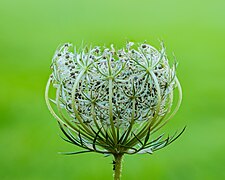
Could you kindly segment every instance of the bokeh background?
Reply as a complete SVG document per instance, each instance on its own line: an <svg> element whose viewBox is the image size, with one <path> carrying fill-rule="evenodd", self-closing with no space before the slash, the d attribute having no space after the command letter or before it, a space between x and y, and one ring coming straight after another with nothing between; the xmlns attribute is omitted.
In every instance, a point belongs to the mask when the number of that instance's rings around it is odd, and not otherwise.
<svg viewBox="0 0 225 180"><path fill-rule="evenodd" d="M114 0L110 1L100 0L0 0L0 179L5 180L46 180L54 179L99 180L112 179L112 157L106 157L96 154L85 154L73 156L64 156L56 152L74 151L78 149L62 141L59 136L60 131L56 122L47 110L44 99L44 91L46 82L50 73L50 63L55 50L60 43L69 42L79 45L82 41L96 45L101 45L113 43L120 48L128 40L139 42L146 41L154 46L160 47L159 40L164 40L170 60L174 51L179 63L178 73L183 89L183 102L180 110L168 126L171 132L181 129L187 124L187 131L172 145L151 155L144 155L126 156L124 161L123 180L147 180L151 179L158 180L203 180L225 179L225 75L225 0L191 0L187 1L175 0Z"/></svg>

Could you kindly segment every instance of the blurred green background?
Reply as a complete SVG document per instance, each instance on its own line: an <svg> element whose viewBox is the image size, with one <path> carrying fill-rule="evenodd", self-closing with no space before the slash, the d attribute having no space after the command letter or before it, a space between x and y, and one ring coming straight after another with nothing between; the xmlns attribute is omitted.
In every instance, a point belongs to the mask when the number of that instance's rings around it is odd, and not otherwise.
<svg viewBox="0 0 225 180"><path fill-rule="evenodd" d="M159 40L164 40L169 58L172 58L172 52L174 52L179 62L178 73L183 89L183 103L178 113L168 126L173 132L187 125L187 131L172 145L151 155L144 155L126 156L124 161L123 180L200 180L225 179L225 83L225 0L191 0L187 1L175 0L115 0L111 1L89 0L80 1L76 0L0 0L0 134L0 179L26 180L53 179L99 180L112 179L112 172L111 157L106 158L97 154L85 154L73 156L63 156L56 153L77 150L77 148L62 141L59 136L60 131L56 122L48 111L44 101L44 91L46 82L50 73L50 68L51 59L56 48L60 43L69 42L79 45L82 41L96 45L100 45L113 43L120 47L128 40L139 42L145 41L159 48Z"/></svg>

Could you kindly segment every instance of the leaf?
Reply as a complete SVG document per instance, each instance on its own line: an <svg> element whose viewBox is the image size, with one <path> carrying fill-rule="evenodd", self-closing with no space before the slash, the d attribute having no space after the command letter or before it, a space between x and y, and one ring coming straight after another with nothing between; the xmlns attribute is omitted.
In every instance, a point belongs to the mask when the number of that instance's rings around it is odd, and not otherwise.
<svg viewBox="0 0 225 180"><path fill-rule="evenodd" d="M101 127L96 134L96 135L93 141L93 148L96 152L96 144L95 144L97 140L98 136L99 138L99 134L101 131Z"/></svg>
<svg viewBox="0 0 225 180"><path fill-rule="evenodd" d="M132 132L132 133L134 136L139 142L142 146L144 145L140 139L135 135L136 134Z"/></svg>
<svg viewBox="0 0 225 180"><path fill-rule="evenodd" d="M169 143L170 144L180 137L184 132L186 128L186 125L179 134L174 138L173 137Z"/></svg>
<svg viewBox="0 0 225 180"><path fill-rule="evenodd" d="M153 152L151 148L152 147L147 148L143 149L136 153L139 154L145 154L143 153L153 154Z"/></svg>
<svg viewBox="0 0 225 180"><path fill-rule="evenodd" d="M147 134L144 141L144 144L145 146L148 141L150 136L150 128L149 126Z"/></svg>
<svg viewBox="0 0 225 180"><path fill-rule="evenodd" d="M93 152L91 150L87 150L85 151L71 152L59 152L59 154L66 155L72 155L85 153L89 152Z"/></svg>

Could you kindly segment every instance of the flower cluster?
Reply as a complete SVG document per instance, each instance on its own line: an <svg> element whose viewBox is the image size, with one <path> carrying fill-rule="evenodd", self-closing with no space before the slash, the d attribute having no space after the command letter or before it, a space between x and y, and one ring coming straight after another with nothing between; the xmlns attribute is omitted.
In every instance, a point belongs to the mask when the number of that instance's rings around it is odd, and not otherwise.
<svg viewBox="0 0 225 180"><path fill-rule="evenodd" d="M163 126L171 119L178 109L180 105L182 96L179 82L176 76L176 62L171 68L165 53L165 48L163 44L160 52L148 44L135 44L129 41L123 49L116 50L112 44L110 48L104 47L90 47L86 46L78 50L71 44L67 43L58 48L53 58L51 67L52 73L49 79L46 90L46 102L51 112L58 121L63 133L67 136L67 141L88 150L83 152L93 151L106 154L121 154L150 153L163 147L174 141L183 131L176 136L165 139L161 136L155 139L151 139L151 135ZM177 86L179 93L179 99L173 112L171 112L173 101L173 93ZM49 99L49 90L51 84L56 91L54 98ZM52 101L57 107L57 111L51 106Z"/></svg>

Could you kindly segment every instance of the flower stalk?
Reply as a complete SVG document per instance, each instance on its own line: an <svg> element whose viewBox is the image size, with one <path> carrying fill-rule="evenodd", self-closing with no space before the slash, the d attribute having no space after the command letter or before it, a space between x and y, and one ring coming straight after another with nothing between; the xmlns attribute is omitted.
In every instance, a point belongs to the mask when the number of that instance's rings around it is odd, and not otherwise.
<svg viewBox="0 0 225 180"><path fill-rule="evenodd" d="M113 167L114 173L114 180L119 180L121 179L122 167L123 154L114 154L114 159L113 163L114 169Z"/></svg>

